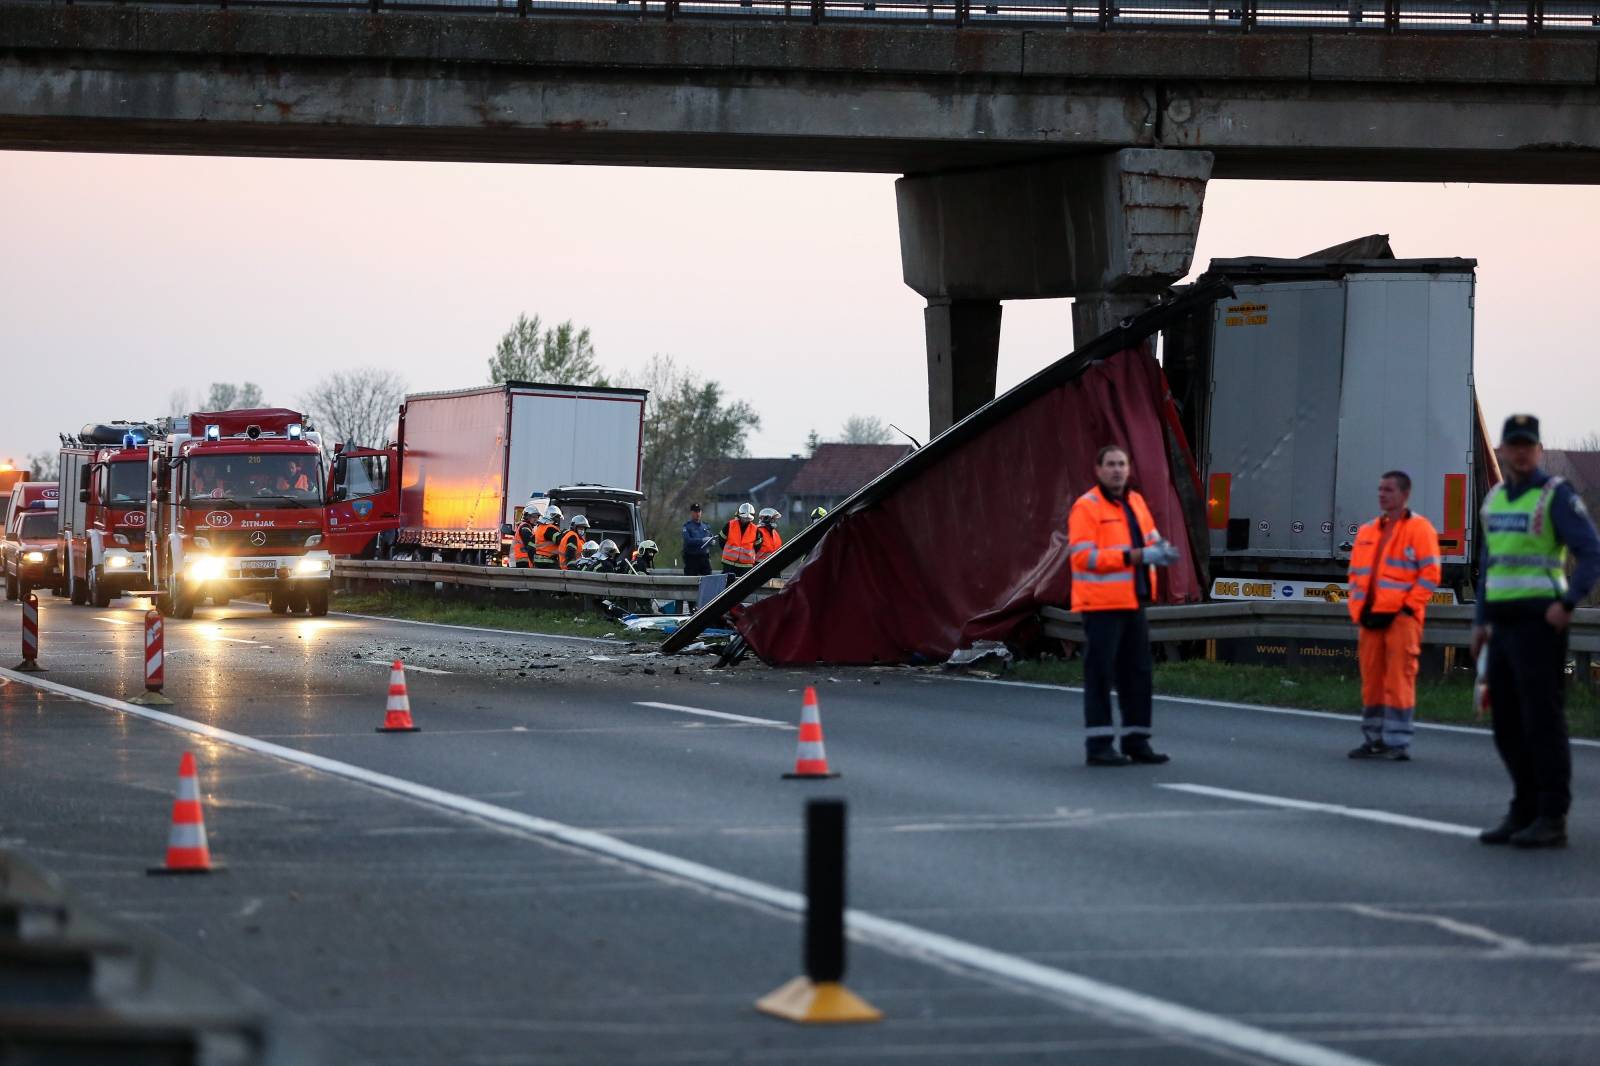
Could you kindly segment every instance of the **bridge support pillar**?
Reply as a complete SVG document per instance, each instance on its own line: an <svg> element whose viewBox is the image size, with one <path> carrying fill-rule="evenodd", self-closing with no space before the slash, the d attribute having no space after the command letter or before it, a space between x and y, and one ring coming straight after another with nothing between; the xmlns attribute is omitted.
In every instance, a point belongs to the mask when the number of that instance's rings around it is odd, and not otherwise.
<svg viewBox="0 0 1600 1066"><path fill-rule="evenodd" d="M1210 152L1155 149L1126 149L1101 155L946 174L904 177L896 185L904 280L925 298L931 432L937 434L994 396L1002 300L1074 297L1074 346L1083 344L1137 311L1189 271L1212 162Z"/></svg>

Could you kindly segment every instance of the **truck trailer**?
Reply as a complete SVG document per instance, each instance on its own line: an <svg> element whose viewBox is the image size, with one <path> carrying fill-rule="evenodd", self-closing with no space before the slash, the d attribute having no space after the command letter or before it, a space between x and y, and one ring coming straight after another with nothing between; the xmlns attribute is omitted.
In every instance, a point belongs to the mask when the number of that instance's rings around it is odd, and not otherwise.
<svg viewBox="0 0 1600 1066"><path fill-rule="evenodd" d="M510 382L474 388L408 395L401 408L396 441L383 450L342 444L332 461L333 492L329 508L330 545L336 556L414 558L484 564L501 562L504 527L517 523L529 498L548 498L554 489L580 495L584 485L638 494L642 478L642 439L646 390Z"/></svg>
<svg viewBox="0 0 1600 1066"><path fill-rule="evenodd" d="M1473 385L1474 259L1256 259L1212 260L1207 276L1226 276L1236 293L1164 335L1164 365L1187 440L1193 442L1200 483L1195 545L1209 567L1210 596L1217 599L1339 599L1357 529L1377 513L1376 489L1381 473L1401 469L1412 479L1411 509L1429 518L1439 532L1446 599L1470 585L1477 503L1499 475L1484 437Z"/></svg>

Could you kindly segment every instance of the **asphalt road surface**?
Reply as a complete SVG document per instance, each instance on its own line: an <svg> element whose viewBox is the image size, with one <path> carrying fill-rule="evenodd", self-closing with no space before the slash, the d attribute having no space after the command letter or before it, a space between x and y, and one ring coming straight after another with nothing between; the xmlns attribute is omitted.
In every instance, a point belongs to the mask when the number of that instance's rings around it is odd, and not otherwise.
<svg viewBox="0 0 1600 1066"><path fill-rule="evenodd" d="M1158 703L1156 745L1175 756L1167 767L1085 768L1078 696L1065 690L959 680L913 670L711 670L706 659L663 659L623 645L350 617L278 618L250 605L202 608L191 622L167 620L169 721L118 702L141 691L142 612L129 600L103 611L42 600L42 687L0 671L0 842L57 873L86 900L257 991L331 1063L1204 1063L1593 1063L1600 1060L1600 813L1595 745L1576 747L1571 849L1530 853L1479 846L1472 835L1502 813L1508 786L1485 733L1421 728L1411 764L1350 762L1353 720L1184 701ZM803 802L820 795L849 800L850 988L886 1012L878 1025L800 1028L754 1012L752 1002L799 972ZM146 878L162 851L181 751L197 753L212 852L229 870L208 878ZM817 684L834 781L789 781L803 686ZM418 734L380 735L390 659L404 658ZM0 639L15 642L21 613L13 603L0 612Z"/></svg>

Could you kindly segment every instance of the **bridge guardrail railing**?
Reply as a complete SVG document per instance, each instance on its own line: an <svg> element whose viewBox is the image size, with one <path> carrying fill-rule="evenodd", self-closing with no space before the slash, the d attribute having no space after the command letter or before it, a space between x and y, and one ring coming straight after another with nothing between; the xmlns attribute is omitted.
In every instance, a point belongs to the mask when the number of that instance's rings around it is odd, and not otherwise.
<svg viewBox="0 0 1600 1066"><path fill-rule="evenodd" d="M1152 643L1233 638L1284 640L1356 640L1357 632L1344 605L1314 602L1232 601L1148 608L1147 615ZM1438 605L1428 607L1422 640L1425 645L1468 648L1471 640L1473 607ZM1581 608L1574 614L1569 635L1569 650L1586 657L1600 651L1600 608ZM1040 612L1045 635L1055 638L1080 642L1085 638L1080 614L1048 606Z"/></svg>
<svg viewBox="0 0 1600 1066"><path fill-rule="evenodd" d="M330 11L336 10L450 12L529 17L544 15L601 16L630 20L735 19L940 25L957 28L1015 24L1085 31L1148 30L1263 31L1281 29L1392 33L1398 32L1520 34L1556 32L1600 32L1600 0L1132 0L1024 0L989 3L982 0L178 0L177 6L231 8L256 7ZM103 3L137 7L137 0L64 0L69 4ZM151 5L171 9L174 0L159 0Z"/></svg>

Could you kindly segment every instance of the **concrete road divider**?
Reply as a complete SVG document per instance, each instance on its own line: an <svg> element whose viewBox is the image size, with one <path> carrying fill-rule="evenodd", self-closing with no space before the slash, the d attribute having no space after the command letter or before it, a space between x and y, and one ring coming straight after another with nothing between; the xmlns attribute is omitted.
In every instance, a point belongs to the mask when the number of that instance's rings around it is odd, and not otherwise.
<svg viewBox="0 0 1600 1066"><path fill-rule="evenodd" d="M392 664L386 709L385 724L374 731L381 733L417 732L421 729L414 725L411 717L403 663L396 659Z"/></svg>
<svg viewBox="0 0 1600 1066"><path fill-rule="evenodd" d="M814 686L807 686L804 695L801 720L799 728L795 769L783 775L785 779L822 779L838 777L838 773L830 771L827 760L816 692Z"/></svg>
<svg viewBox="0 0 1600 1066"><path fill-rule="evenodd" d="M844 916L845 906L846 805L843 800L825 799L808 802L806 810L806 904L804 928L804 976L796 977L756 1003L759 1011L802 1024L829 1024L881 1021L883 1014L842 985L846 961Z"/></svg>

